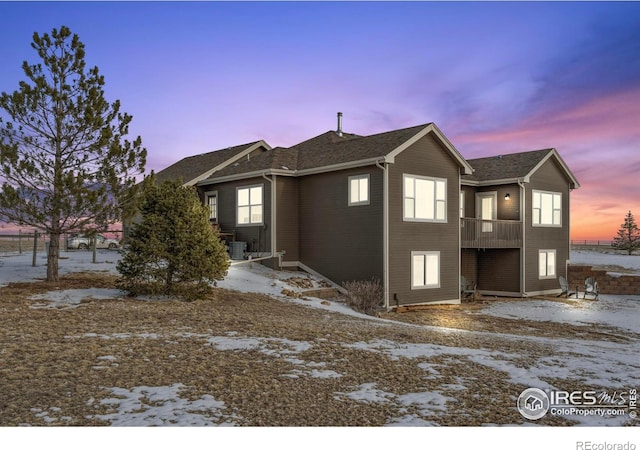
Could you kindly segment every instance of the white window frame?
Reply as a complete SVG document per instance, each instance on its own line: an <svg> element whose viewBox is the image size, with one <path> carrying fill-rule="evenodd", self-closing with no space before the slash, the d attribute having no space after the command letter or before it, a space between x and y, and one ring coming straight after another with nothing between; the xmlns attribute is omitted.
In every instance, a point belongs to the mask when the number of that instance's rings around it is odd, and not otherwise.
<svg viewBox="0 0 640 450"><path fill-rule="evenodd" d="M540 249L539 252L538 264L539 272L539 279L555 279L557 275L557 262L556 253L557 253L555 249Z"/></svg>
<svg viewBox="0 0 640 450"><path fill-rule="evenodd" d="M264 184L253 184L255 185L240 186L236 188L236 226L240 227L245 226L255 226L264 224ZM244 223L240 223L240 208L245 208L249 207L249 222ZM240 192L244 190L248 190L248 205L240 205ZM253 221L253 209L259 207L261 210L260 221ZM260 199L255 199L251 197L251 190L255 188L260 188Z"/></svg>
<svg viewBox="0 0 640 450"><path fill-rule="evenodd" d="M532 190L532 226L537 227L562 227L562 193L558 192L538 190ZM543 196L551 196L551 209L550 213L551 217L551 222L543 222L543 218L549 213L545 214L546 209L542 206L543 200Z"/></svg>
<svg viewBox="0 0 640 450"><path fill-rule="evenodd" d="M403 174L403 220L409 222L424 222L447 223L447 179L407 174ZM416 181L424 181L433 182L433 198L431 199L433 203L433 218L416 217L416 199L417 195L416 188ZM438 190L438 183L444 183L443 192L445 198L437 199ZM408 179L413 179L413 191L408 193L407 184ZM442 217L438 217L438 213L441 208L442 213ZM407 206L410 204L412 205L411 209ZM439 204L442 207L439 209Z"/></svg>
<svg viewBox="0 0 640 450"><path fill-rule="evenodd" d="M364 174L360 175L348 176L348 206L353 206L370 205L370 174ZM357 200L353 201L352 195L354 194L354 188L357 189L356 196L357 194ZM363 187L366 188L364 194L365 198L363 198ZM366 186L362 186L364 181L366 181Z"/></svg>
<svg viewBox="0 0 640 450"><path fill-rule="evenodd" d="M460 218L464 218L465 216L465 191L461 190L460 193Z"/></svg>
<svg viewBox="0 0 640 450"><path fill-rule="evenodd" d="M476 193L476 213L477 217L481 222L481 228L482 232L486 232L491 233L494 231L493 222L497 220L497 191L489 191L485 192L480 192ZM483 218L483 199L487 199L491 199L491 204L492 211L491 219Z"/></svg>
<svg viewBox="0 0 640 450"><path fill-rule="evenodd" d="M411 269L410 273L411 281L411 290L428 289L440 288L440 276L441 272L440 270L441 264L440 251L411 251ZM437 269L436 282L430 283L427 282L428 272L428 264L427 264L429 257L433 257L436 256ZM422 266L423 275L423 283L416 283L416 275L415 271L420 270ZM421 266L415 264L421 257L422 259Z"/></svg>
<svg viewBox="0 0 640 450"><path fill-rule="evenodd" d="M217 222L218 218L218 213L219 207L218 202L219 200L217 191L209 191L205 193L205 204L209 209L209 220L212 221ZM215 198L215 210L212 210L211 205L211 198Z"/></svg>

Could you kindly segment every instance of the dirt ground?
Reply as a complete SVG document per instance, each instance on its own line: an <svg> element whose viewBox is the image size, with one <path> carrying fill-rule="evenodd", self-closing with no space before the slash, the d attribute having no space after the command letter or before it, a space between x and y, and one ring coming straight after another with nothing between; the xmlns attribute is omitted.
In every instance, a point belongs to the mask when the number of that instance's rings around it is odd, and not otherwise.
<svg viewBox="0 0 640 450"><path fill-rule="evenodd" d="M109 409L98 401L111 395L107 387L170 386L180 382L194 400L208 394L225 403L239 426L381 426L396 417L413 413L411 405L401 411L394 402L361 403L335 393L353 392L362 383L376 382L379 389L400 395L413 392L436 391L454 399L442 410L428 419L438 425L520 424L526 422L514 408L518 394L528 387L504 379L506 374L463 358L440 354L429 358L401 358L391 361L386 354L356 349L352 344L380 339L400 343L422 343L487 350L500 350L519 355L518 366L528 367L535 358L554 353L551 347L489 333L481 335L464 330L500 332L507 330L533 335L615 340L623 338L602 328L500 319L481 314L483 302L452 306L441 306L418 312L382 314L384 318L407 322L407 326L357 318L302 306L260 295L218 290L208 299L195 302L167 301L148 302L131 299L85 301L75 309L33 309L29 296L55 289L113 287L115 278L105 274L75 274L63 277L58 286L45 283L14 283L0 290L0 426L37 425L94 426L110 424L96 417ZM323 364L323 368L343 375L335 378L286 377L293 370L291 361L256 350L219 351L197 336L236 335L310 342L312 346L295 357ZM426 377L420 363L438 364L440 377ZM537 422L544 425L567 425L573 422L560 417L546 417ZM410 325L421 324L451 328L450 333ZM570 390L570 381L549 379L551 383ZM45 422L40 411L49 411ZM461 377L467 389L459 389Z"/></svg>

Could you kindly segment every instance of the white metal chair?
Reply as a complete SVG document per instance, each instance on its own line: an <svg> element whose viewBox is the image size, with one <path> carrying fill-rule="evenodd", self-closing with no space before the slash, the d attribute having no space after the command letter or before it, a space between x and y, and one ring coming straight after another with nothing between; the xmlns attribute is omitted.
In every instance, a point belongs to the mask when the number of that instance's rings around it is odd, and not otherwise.
<svg viewBox="0 0 640 450"><path fill-rule="evenodd" d="M578 297L578 289L576 286L576 290L572 292L570 291L569 284L565 277L563 276L559 276L559 282L562 292L556 296L558 297L565 296L563 297L568 298L575 294L577 299Z"/></svg>
<svg viewBox="0 0 640 450"><path fill-rule="evenodd" d="M585 279L585 283L584 287L585 291L583 297L585 300L587 295L592 295L594 298L594 300L598 300L599 294L599 287L597 282L594 277L588 277Z"/></svg>

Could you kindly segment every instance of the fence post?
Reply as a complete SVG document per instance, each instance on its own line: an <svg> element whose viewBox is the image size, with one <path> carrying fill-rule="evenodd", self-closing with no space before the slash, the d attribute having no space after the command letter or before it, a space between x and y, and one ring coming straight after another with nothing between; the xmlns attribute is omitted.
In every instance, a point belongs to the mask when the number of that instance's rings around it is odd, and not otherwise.
<svg viewBox="0 0 640 450"><path fill-rule="evenodd" d="M94 235L91 239L92 251L93 253L92 258L92 262L95 264L97 260L97 249L96 251L97 245L97 236Z"/></svg>
<svg viewBox="0 0 640 450"><path fill-rule="evenodd" d="M38 231L36 230L34 230L34 241L33 250L32 267L35 267L36 265L37 251L38 235Z"/></svg>
<svg viewBox="0 0 640 450"><path fill-rule="evenodd" d="M18 239L18 243L19 253L21 256L22 252L22 245L21 230L19 230Z"/></svg>

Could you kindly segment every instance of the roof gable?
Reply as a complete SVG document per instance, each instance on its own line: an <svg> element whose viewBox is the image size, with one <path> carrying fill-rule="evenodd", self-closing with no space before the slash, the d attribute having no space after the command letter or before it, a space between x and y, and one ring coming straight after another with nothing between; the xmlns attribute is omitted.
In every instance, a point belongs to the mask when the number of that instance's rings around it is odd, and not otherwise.
<svg viewBox="0 0 640 450"><path fill-rule="evenodd" d="M463 181L481 184L489 184L503 181L504 182L508 181L513 182L518 180L528 182L531 176L547 161L552 157L558 162L564 173L569 180L573 189L578 188L579 184L577 180L555 148L548 149L536 150L468 160L474 170L473 174L463 176Z"/></svg>
<svg viewBox="0 0 640 450"><path fill-rule="evenodd" d="M166 180L182 178L184 185L191 185L195 184L199 181L208 177L217 170L219 170L261 148L268 151L272 148L263 140L249 143L184 158L170 166L162 170L155 175L158 182Z"/></svg>
<svg viewBox="0 0 640 450"><path fill-rule="evenodd" d="M297 153L288 148L277 147L270 150L249 158L242 158L230 164L213 174L214 178L219 178L243 174L251 174L268 171L281 171L294 173L297 162Z"/></svg>

